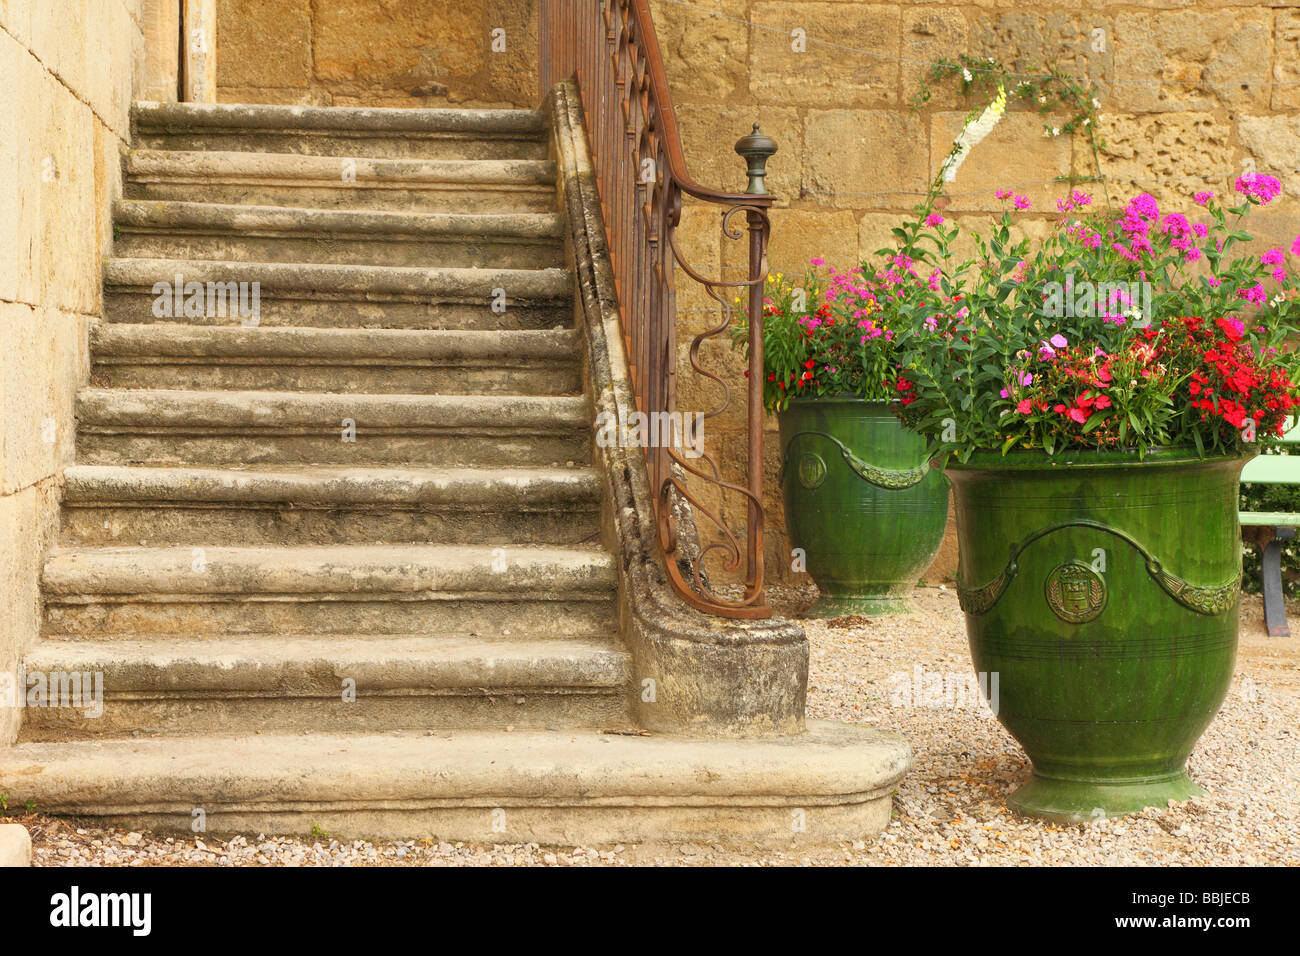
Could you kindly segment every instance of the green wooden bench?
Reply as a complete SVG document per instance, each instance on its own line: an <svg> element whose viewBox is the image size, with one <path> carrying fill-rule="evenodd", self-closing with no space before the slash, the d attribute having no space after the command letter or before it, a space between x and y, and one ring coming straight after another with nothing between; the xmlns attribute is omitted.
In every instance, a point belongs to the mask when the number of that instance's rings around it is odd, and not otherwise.
<svg viewBox="0 0 1300 956"><path fill-rule="evenodd" d="M1294 538L1300 523L1300 512L1251 512L1241 511L1242 538L1260 549L1265 618L1269 636L1290 636L1287 620L1281 578L1281 561L1283 545ZM1242 483L1282 485L1300 485L1300 454L1260 455L1245 466L1241 478ZM1295 419L1281 441L1288 444L1300 444L1300 424Z"/></svg>

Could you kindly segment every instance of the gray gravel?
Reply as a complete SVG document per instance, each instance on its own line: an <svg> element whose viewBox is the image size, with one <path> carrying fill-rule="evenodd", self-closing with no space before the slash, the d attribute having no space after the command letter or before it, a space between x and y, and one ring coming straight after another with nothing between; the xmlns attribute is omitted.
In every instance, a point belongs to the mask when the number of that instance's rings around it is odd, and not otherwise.
<svg viewBox="0 0 1300 956"><path fill-rule="evenodd" d="M890 694L917 666L964 680L969 668L962 618L953 591L926 587L916 591L916 613L904 616L805 623L812 645L808 716L871 723L901 731L914 745L915 765L898 790L893 822L876 839L849 844L763 849L690 843L588 847L495 846L411 841L397 844L256 838L171 840L143 834L86 827L33 814L21 819L32 830L35 865L317 866L322 865L480 866L705 865L1056 865L1060 864L1137 865L1300 865L1300 656L1297 639L1271 639L1264 632L1259 597L1244 596L1239 664L1227 702L1191 757L1190 771L1208 794L1174 807L1082 826L1059 826L1017 817L1006 809L1005 796L1027 775L1028 763L1017 745L993 718L977 709L912 707ZM794 611L812 595L788 590L775 597L784 611Z"/></svg>

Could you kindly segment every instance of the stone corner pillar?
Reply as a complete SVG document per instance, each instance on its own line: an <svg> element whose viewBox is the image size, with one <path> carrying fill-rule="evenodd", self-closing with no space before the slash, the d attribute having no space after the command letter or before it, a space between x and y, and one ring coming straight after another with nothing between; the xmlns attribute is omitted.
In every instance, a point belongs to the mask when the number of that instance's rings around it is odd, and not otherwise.
<svg viewBox="0 0 1300 956"><path fill-rule="evenodd" d="M185 57L183 65L182 91L184 100L190 102L212 103L217 101L217 59L216 0L184 0L183 9L184 43Z"/></svg>
<svg viewBox="0 0 1300 956"><path fill-rule="evenodd" d="M181 0L143 0L142 17L145 46L144 85L138 92L139 98L156 102L177 102L180 91L179 77L180 21Z"/></svg>

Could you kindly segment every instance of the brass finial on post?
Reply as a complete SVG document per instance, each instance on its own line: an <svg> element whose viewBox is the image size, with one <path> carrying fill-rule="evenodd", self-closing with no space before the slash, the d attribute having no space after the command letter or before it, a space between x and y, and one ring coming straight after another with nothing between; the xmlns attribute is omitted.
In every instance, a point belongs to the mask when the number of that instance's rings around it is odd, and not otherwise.
<svg viewBox="0 0 1300 956"><path fill-rule="evenodd" d="M735 145L735 150L748 164L747 174L750 179L745 193L755 195L768 195L765 185L766 165L769 158L778 151L778 145L773 139L760 131L759 123L755 122L751 133L741 138Z"/></svg>

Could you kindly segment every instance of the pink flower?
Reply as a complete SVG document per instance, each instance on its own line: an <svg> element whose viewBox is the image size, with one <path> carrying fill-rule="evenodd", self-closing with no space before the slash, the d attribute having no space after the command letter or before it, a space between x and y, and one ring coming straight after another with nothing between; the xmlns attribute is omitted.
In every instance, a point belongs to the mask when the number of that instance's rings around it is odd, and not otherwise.
<svg viewBox="0 0 1300 956"><path fill-rule="evenodd" d="M925 225L931 227L939 225L944 222L944 218L941 214L933 213L925 218Z"/></svg>
<svg viewBox="0 0 1300 956"><path fill-rule="evenodd" d="M1266 265L1279 266L1283 264L1285 259L1283 251L1279 248L1266 251L1260 258L1261 264Z"/></svg>
<svg viewBox="0 0 1300 956"><path fill-rule="evenodd" d="M1247 174L1237 178L1234 184L1234 189L1260 205L1266 205L1281 192L1281 184L1277 178L1264 174Z"/></svg>
<svg viewBox="0 0 1300 956"><path fill-rule="evenodd" d="M1088 417L1088 412L1078 407L1069 408L1068 415L1069 417L1076 422L1081 424L1085 423Z"/></svg>
<svg viewBox="0 0 1300 956"><path fill-rule="evenodd" d="M1058 333L1053 336L1050 340L1051 345L1058 349L1065 348L1068 346L1068 340L1063 335Z"/></svg>
<svg viewBox="0 0 1300 956"><path fill-rule="evenodd" d="M1028 210L1032 205L1030 200L1024 196L1016 195L1013 200L1014 207L1018 210Z"/></svg>
<svg viewBox="0 0 1300 956"><path fill-rule="evenodd" d="M1032 409L1032 402L1028 399L1024 399L1019 402L1016 407L1018 413L1022 415L1027 415L1031 413Z"/></svg>
<svg viewBox="0 0 1300 956"><path fill-rule="evenodd" d="M1160 215L1157 201L1147 193L1141 193L1130 201L1126 209L1133 216L1149 220L1158 220Z"/></svg>
<svg viewBox="0 0 1300 956"><path fill-rule="evenodd" d="M814 266L824 266L825 262L822 258L818 257L819 258L812 258L809 263Z"/></svg>
<svg viewBox="0 0 1300 956"><path fill-rule="evenodd" d="M1197 262L1202 256L1201 250L1197 248L1188 248L1184 254L1184 260L1189 263Z"/></svg>
<svg viewBox="0 0 1300 956"><path fill-rule="evenodd" d="M1195 193L1194 200L1198 205L1205 206L1214 198L1214 193L1207 191L1202 191Z"/></svg>
<svg viewBox="0 0 1300 956"><path fill-rule="evenodd" d="M1293 242L1290 248L1291 254L1300 258L1300 236L1298 236Z"/></svg>
<svg viewBox="0 0 1300 956"><path fill-rule="evenodd" d="M1272 277L1275 282L1282 283L1286 282L1286 274L1284 269L1280 267L1277 268L1272 271Z"/></svg>
<svg viewBox="0 0 1300 956"><path fill-rule="evenodd" d="M1262 304L1266 301L1267 295L1261 283L1254 286L1237 290L1236 295L1239 298L1255 304Z"/></svg>

